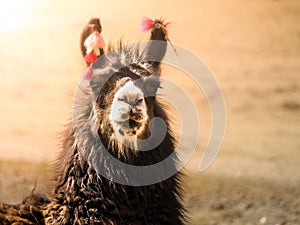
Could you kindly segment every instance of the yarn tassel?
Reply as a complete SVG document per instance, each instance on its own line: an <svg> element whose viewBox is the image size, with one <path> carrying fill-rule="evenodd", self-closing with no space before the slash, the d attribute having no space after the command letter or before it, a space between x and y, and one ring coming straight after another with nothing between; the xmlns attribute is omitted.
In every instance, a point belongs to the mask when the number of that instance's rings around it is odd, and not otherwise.
<svg viewBox="0 0 300 225"><path fill-rule="evenodd" d="M87 49L85 59L86 62L91 63L95 62L98 58L100 55L100 49L103 49L105 45L104 40L100 33L96 30L91 34L90 34L88 38L85 40L84 44Z"/></svg>
<svg viewBox="0 0 300 225"><path fill-rule="evenodd" d="M144 17L142 21L141 22L141 32L146 32L150 30L150 28L151 30L154 24L154 21L152 19L145 17Z"/></svg>
<svg viewBox="0 0 300 225"><path fill-rule="evenodd" d="M98 57L95 53L93 49L91 52L87 54L84 58L86 62L91 63L95 62L98 58Z"/></svg>

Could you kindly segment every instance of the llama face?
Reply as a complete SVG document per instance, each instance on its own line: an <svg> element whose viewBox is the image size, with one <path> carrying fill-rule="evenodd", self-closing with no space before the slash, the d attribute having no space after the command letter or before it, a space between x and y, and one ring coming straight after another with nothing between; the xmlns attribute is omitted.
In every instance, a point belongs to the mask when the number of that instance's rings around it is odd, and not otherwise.
<svg viewBox="0 0 300 225"><path fill-rule="evenodd" d="M109 116L110 122L114 130L114 133L119 142L124 145L131 148L136 148L137 138L142 134L146 127L149 117L147 113L148 112L146 103L144 93L141 88L136 85L134 81L127 77L120 79L119 83L121 83L120 87L115 94L113 99Z"/></svg>

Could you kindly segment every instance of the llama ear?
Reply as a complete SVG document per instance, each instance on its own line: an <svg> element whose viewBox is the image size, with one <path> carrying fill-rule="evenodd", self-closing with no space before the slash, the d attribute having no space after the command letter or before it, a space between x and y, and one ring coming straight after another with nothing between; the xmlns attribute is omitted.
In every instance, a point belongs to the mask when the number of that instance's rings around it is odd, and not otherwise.
<svg viewBox="0 0 300 225"><path fill-rule="evenodd" d="M83 58L85 58L87 66L88 66L91 64L91 60L87 60L87 47L85 46L85 42L90 35L95 31L96 31L99 36L103 28L102 27L99 18L91 18L88 23L84 28L81 33L80 38L80 47ZM103 48L99 48L98 50L100 55L104 54ZM102 45L104 45L104 41L103 41L102 37L100 38L103 43ZM93 59L92 62L94 61Z"/></svg>
<svg viewBox="0 0 300 225"><path fill-rule="evenodd" d="M168 23L164 23L164 21L162 20L157 20L153 21L147 18L145 18L142 22L142 31L146 31L150 29L151 29L151 35L149 44L146 46L144 54L146 59L145 60L149 62L154 69L158 69L160 65L160 63L164 56L166 52L167 46L168 35L167 31L167 27Z"/></svg>

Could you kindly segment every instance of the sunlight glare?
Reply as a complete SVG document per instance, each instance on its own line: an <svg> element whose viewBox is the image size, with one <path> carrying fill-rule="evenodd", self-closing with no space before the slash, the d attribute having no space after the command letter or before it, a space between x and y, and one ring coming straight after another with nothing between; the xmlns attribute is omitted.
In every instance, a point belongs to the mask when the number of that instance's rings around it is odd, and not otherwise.
<svg viewBox="0 0 300 225"><path fill-rule="evenodd" d="M39 2L38 0L0 0L0 30L11 30L19 28L26 26L26 22L30 17L31 12L35 9Z"/></svg>

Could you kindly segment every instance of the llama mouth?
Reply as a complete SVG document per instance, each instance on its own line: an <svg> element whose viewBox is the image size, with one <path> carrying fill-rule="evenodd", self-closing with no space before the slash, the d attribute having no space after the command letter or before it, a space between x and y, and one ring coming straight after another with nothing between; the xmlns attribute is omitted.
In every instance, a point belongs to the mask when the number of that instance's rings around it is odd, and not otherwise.
<svg viewBox="0 0 300 225"><path fill-rule="evenodd" d="M138 121L133 119L130 119L128 120L129 126L131 129L134 128L138 128L139 129L142 125L142 123Z"/></svg>
<svg viewBox="0 0 300 225"><path fill-rule="evenodd" d="M119 122L119 127L120 127L118 131L122 136L133 136L137 134L143 125L143 123L137 121L132 119L130 119L124 122L120 123Z"/></svg>

